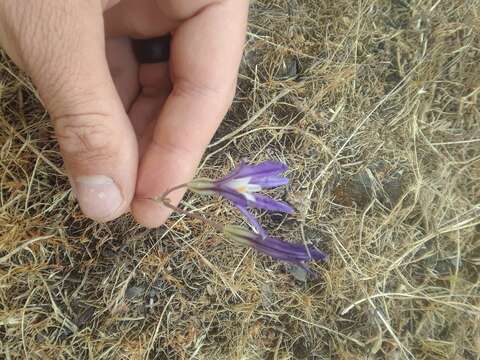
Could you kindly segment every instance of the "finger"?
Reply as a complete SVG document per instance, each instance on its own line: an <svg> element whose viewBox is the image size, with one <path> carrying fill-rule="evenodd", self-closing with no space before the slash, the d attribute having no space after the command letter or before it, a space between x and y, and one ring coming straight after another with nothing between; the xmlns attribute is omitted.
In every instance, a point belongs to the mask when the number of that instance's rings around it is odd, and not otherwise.
<svg viewBox="0 0 480 360"><path fill-rule="evenodd" d="M171 85L169 75L169 68L168 63L158 63L154 64L143 64L139 66L138 79L141 87L141 91L133 104L129 113L130 118L139 140L139 144L140 154L142 154L147 141L150 139L153 132L153 126L164 103L171 89Z"/></svg>
<svg viewBox="0 0 480 360"><path fill-rule="evenodd" d="M217 3L221 3L223 0L197 0L193 1L189 0L124 0L116 6L107 11L105 15L105 28L108 36L113 37L128 36L134 38L149 38L163 35L175 29L184 21L194 16L204 9ZM245 2L245 0L240 0L240 2Z"/></svg>
<svg viewBox="0 0 480 360"><path fill-rule="evenodd" d="M166 34L178 25L178 21L171 19L163 14L154 0L123 0L117 5L105 13L105 26L106 32L109 37L119 37L128 36L134 38L147 38Z"/></svg>
<svg viewBox="0 0 480 360"><path fill-rule="evenodd" d="M117 91L121 99L125 109L128 110L139 93L138 74L138 64L133 53L130 40L125 37L120 38L110 38L106 40L106 53L108 65Z"/></svg>
<svg viewBox="0 0 480 360"><path fill-rule="evenodd" d="M102 11L101 3L94 1L77 2L73 1L45 1L41 2L16 3L9 8L11 19L18 19L18 12L22 16L21 27L13 20L9 27L13 41L26 69L31 76L54 121L55 130L68 174L82 210L87 216L100 221L110 220L120 215L127 209L132 198L135 185L137 162L137 146L135 136L110 75L106 59Z"/></svg>
<svg viewBox="0 0 480 360"><path fill-rule="evenodd" d="M137 183L136 195L131 207L133 215L142 224L153 227L162 224L171 212L144 198L158 196L167 189L190 180L206 147L230 105L235 89L236 79L244 41L248 8L248 1L232 0L213 3L199 10L195 16L182 23L175 31L172 41L170 69L173 88L162 109L152 135L152 139L141 161ZM177 203L183 194L178 192L172 196L172 202ZM186 5L185 1L178 1L179 6Z"/></svg>

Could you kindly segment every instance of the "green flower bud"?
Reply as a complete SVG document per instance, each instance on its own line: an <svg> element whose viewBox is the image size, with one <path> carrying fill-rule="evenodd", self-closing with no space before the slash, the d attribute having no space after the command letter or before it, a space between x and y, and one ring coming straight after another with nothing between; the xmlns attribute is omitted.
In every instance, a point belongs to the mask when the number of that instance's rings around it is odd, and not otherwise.
<svg viewBox="0 0 480 360"><path fill-rule="evenodd" d="M234 225L226 225L224 228L224 235L228 238L234 241L247 246L251 246L254 240L258 238L259 235L242 227Z"/></svg>
<svg viewBox="0 0 480 360"><path fill-rule="evenodd" d="M187 187L190 191L201 194L210 194L214 192L215 186L214 182L212 180L204 178L199 178L201 179L196 179L187 184Z"/></svg>

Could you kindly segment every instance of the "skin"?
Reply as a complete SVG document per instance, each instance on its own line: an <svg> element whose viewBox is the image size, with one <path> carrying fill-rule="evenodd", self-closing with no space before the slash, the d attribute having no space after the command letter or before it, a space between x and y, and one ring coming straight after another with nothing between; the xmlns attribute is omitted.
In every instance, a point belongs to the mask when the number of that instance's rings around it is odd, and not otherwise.
<svg viewBox="0 0 480 360"><path fill-rule="evenodd" d="M16 0L0 0L0 44L18 66L29 74L52 118L67 172L84 214L98 221L109 221L130 210L139 223L149 227L159 226L168 218L170 210L148 200L179 184L187 182L192 179L204 151L232 102L245 35L248 11L248 0L81 0L46 0L38 1ZM172 32L171 57L169 63L149 64L138 64L132 52L129 38L152 38ZM109 178L119 191L119 203L106 210L103 192L92 200L78 186L85 183L97 185L96 181ZM178 203L184 193L179 190L171 194L172 203Z"/></svg>

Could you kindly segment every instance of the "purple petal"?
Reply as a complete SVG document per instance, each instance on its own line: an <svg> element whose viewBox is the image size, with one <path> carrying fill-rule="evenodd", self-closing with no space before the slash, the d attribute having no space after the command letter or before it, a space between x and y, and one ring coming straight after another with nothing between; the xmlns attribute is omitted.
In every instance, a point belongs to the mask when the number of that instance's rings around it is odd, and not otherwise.
<svg viewBox="0 0 480 360"><path fill-rule="evenodd" d="M263 238L259 235L240 227L227 225L224 228L224 232L227 237L239 243L240 244L250 246L263 253L270 256L275 259L286 261L299 265L306 268L305 262L311 261L326 260L327 256L326 254L309 245L299 244L292 244L276 238L270 237Z"/></svg>
<svg viewBox="0 0 480 360"><path fill-rule="evenodd" d="M261 163L254 165L244 165L237 174L238 177L266 177L276 175L285 172L289 167L285 164L280 162L274 161L265 161Z"/></svg>
<svg viewBox="0 0 480 360"><path fill-rule="evenodd" d="M240 177L238 175L245 167L249 166L243 159L238 166L234 168L231 172L221 179L216 181L217 184L220 184L228 181L234 178Z"/></svg>
<svg viewBox="0 0 480 360"><path fill-rule="evenodd" d="M274 211L284 212L290 214L294 213L294 209L291 206L284 202L277 200L271 198L260 194L254 194L255 200L254 202L248 200L248 206L256 208Z"/></svg>
<svg viewBox="0 0 480 360"><path fill-rule="evenodd" d="M225 198L229 200L235 205L240 208L246 208L248 207L262 209L273 211L284 212L290 214L294 213L294 209L289 205L285 202L273 199L264 195L258 194L253 194L255 201L251 201L246 199L244 195L233 190L225 186L217 185L215 191L220 195Z"/></svg>
<svg viewBox="0 0 480 360"><path fill-rule="evenodd" d="M280 239L272 237L268 237L268 246L272 249L280 251L284 251L292 253L297 253L302 256L306 256L308 260L309 259L316 260L325 260L327 255L317 250L313 247L308 245L302 244L295 244L289 243ZM310 252L310 255L307 253Z"/></svg>
<svg viewBox="0 0 480 360"><path fill-rule="evenodd" d="M235 205L240 208L240 207L245 208L249 205L247 200L245 196L242 194L234 190L227 188L229 187L217 186L215 190L218 194L228 200L229 200Z"/></svg>
<svg viewBox="0 0 480 360"><path fill-rule="evenodd" d="M262 238L266 238L267 234L266 233L258 221L253 214L249 212L246 208L238 206L237 206L241 213L245 216L247 220L253 227Z"/></svg>
<svg viewBox="0 0 480 360"><path fill-rule="evenodd" d="M254 165L250 165L243 161L232 171L232 172L223 178L216 182L220 184L228 181L234 178L250 177L257 178L267 177L276 175L284 172L288 169L287 165L280 162L274 161L266 161L259 164Z"/></svg>
<svg viewBox="0 0 480 360"><path fill-rule="evenodd" d="M252 240L252 246L258 250L278 260L282 260L297 263L308 261L326 260L327 255L311 246L307 246L298 244L293 244L274 238L269 237L262 240Z"/></svg>
<svg viewBox="0 0 480 360"><path fill-rule="evenodd" d="M256 184L262 187L262 189L268 189L277 187L282 186L288 184L289 180L288 178L284 177L275 176L272 176L268 177L255 179L257 178L251 179L251 183Z"/></svg>

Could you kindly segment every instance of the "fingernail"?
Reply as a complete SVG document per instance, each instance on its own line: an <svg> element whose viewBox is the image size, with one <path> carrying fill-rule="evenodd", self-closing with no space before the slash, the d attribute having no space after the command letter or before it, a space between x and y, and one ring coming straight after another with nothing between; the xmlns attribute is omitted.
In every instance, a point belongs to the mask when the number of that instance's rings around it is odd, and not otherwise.
<svg viewBox="0 0 480 360"><path fill-rule="evenodd" d="M74 191L83 213L90 218L97 220L109 220L117 211L122 204L123 200L121 193L114 181L109 177L101 175L94 176L81 176L76 178L74 187Z"/></svg>

